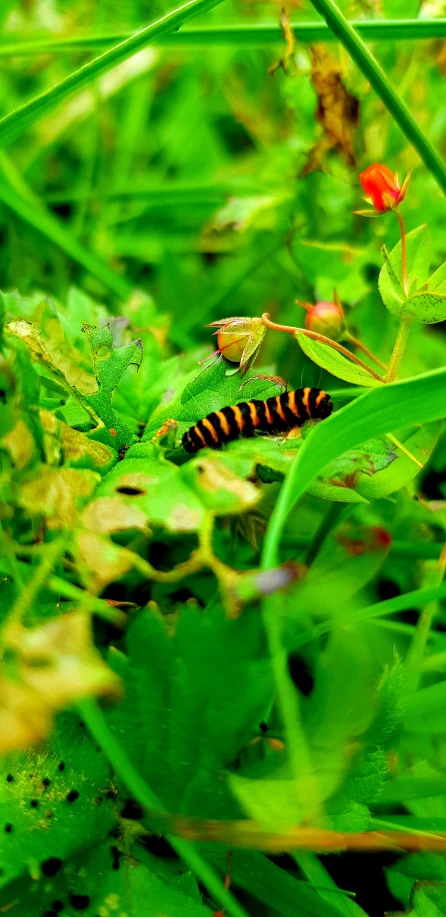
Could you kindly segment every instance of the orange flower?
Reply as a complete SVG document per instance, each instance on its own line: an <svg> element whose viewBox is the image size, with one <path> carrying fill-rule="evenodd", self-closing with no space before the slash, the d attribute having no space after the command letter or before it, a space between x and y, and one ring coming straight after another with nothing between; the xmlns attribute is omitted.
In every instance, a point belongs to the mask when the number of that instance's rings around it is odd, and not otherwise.
<svg viewBox="0 0 446 917"><path fill-rule="evenodd" d="M381 164L371 164L364 172L360 173L360 180L365 193L373 205L376 211L382 213L394 208L403 201L406 195L411 172L409 171L404 181L402 186L400 186L396 173L392 173L390 169L385 165Z"/></svg>

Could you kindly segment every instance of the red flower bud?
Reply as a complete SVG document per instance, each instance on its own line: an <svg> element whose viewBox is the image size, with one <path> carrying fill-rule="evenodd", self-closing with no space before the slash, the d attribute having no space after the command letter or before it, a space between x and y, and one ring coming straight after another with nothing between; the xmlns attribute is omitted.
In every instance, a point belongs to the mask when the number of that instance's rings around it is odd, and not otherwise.
<svg viewBox="0 0 446 917"><path fill-rule="evenodd" d="M385 212L394 208L403 201L406 195L410 176L410 171L407 175L402 186L400 186L397 175L391 172L389 168L382 164L371 164L364 172L360 173L360 180L364 191L377 212Z"/></svg>
<svg viewBox="0 0 446 917"><path fill-rule="evenodd" d="M337 296L334 302L325 301L321 301L313 305L303 304L307 311L305 322L305 327L309 330L325 336L337 342L342 336L345 329L344 314L342 306Z"/></svg>

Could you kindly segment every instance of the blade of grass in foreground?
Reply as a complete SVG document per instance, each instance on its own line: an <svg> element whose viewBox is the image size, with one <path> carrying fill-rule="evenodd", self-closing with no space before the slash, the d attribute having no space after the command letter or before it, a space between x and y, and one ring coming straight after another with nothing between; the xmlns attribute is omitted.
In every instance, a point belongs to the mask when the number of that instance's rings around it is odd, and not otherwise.
<svg viewBox="0 0 446 917"><path fill-rule="evenodd" d="M192 27L176 32L162 34L155 42L156 47L172 46L189 49L208 47L264 47L281 45L284 41L280 25L275 23L244 23ZM0 58L15 56L33 56L39 54L61 54L72 51L79 52L104 50L125 40L132 33L69 36L55 39L21 40L18 35L13 39L7 38L0 43ZM446 18L409 19L357 20L350 23L364 40L396 41L425 39L446 37ZM290 25L297 41L304 43L337 41L337 37L324 22L303 22L293 21Z"/></svg>
<svg viewBox="0 0 446 917"><path fill-rule="evenodd" d="M362 39L332 0L310 0L316 10L325 20L329 27L338 38L384 104L398 125L436 180L440 187L446 195L446 166L438 152L434 149L404 102L390 83L383 69L367 47Z"/></svg>
<svg viewBox="0 0 446 917"><path fill-rule="evenodd" d="M78 703L78 709L91 734L106 756L115 772L123 781L137 802L145 808L163 809L163 805L133 765L126 753L109 728L104 716L98 705L89 698ZM194 845L186 840L168 835L168 840L173 848L207 889L209 893L225 910L227 917L248 917L247 913L230 892L226 889L213 869L202 857Z"/></svg>
<svg viewBox="0 0 446 917"><path fill-rule="evenodd" d="M348 450L371 438L387 433L398 427L429 422L446 417L446 367L412 378L370 390L317 426L306 440L290 468L280 492L269 523L262 551L262 568L267 569L277 564L280 539L289 512L314 479L318 476L325 466Z"/></svg>
<svg viewBox="0 0 446 917"><path fill-rule="evenodd" d="M39 119L79 90L90 84L100 76L145 47L161 35L167 32L176 30L185 22L198 14L206 12L219 4L223 0L190 0L181 7L169 13L154 23L106 51L101 55L72 73L65 79L0 120L0 147L4 147L23 134Z"/></svg>

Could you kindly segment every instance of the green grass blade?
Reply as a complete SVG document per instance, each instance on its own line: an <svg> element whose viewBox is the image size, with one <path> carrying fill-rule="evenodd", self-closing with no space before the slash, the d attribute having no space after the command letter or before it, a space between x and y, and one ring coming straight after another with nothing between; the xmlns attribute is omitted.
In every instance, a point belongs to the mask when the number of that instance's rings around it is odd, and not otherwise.
<svg viewBox="0 0 446 917"><path fill-rule="evenodd" d="M159 20L114 46L61 81L53 87L4 117L0 121L0 147L4 147L23 134L38 120L78 91L89 85L103 74L142 49L166 32L177 30L185 21L218 5L223 0L191 0L176 10L170 12Z"/></svg>
<svg viewBox="0 0 446 917"><path fill-rule="evenodd" d="M432 146L406 105L389 82L384 71L367 47L362 39L332 0L311 0L313 6L324 19L329 27L338 38L382 101L398 125L409 141L417 151L420 157L435 178L440 188L446 193L446 166L440 155Z"/></svg>
<svg viewBox="0 0 446 917"><path fill-rule="evenodd" d="M4 181L0 181L0 201L4 204L19 217L56 245L75 261L81 265L121 299L127 299L133 290L129 283L111 269L101 257L84 247L70 231L64 227L52 213L44 208L32 194L25 197Z"/></svg>
<svg viewBox="0 0 446 917"><path fill-rule="evenodd" d="M125 751L111 732L100 708L93 700L88 699L79 702L77 706L81 717L86 724L92 736L104 752L116 774L123 780L136 801L145 808L161 810L165 807L133 765ZM177 837L169 836L170 844L208 890L209 894L224 908L228 917L248 917L245 910L225 887L213 869L202 857L195 846L190 842Z"/></svg>
<svg viewBox="0 0 446 917"><path fill-rule="evenodd" d="M402 426L424 423L446 417L446 367L413 378L370 390L316 427L305 441L290 469L282 487L271 517L264 542L262 556L262 566L266 569L276 565L278 557L278 547L287 516L299 498L327 464L345 452L370 438L382 435Z"/></svg>
<svg viewBox="0 0 446 917"><path fill-rule="evenodd" d="M217 26L203 26L191 27L177 32L161 34L155 42L156 46L169 46L189 48L200 48L211 45L215 47L261 47L276 46L284 43L280 26L274 23L240 23ZM14 56L33 56L39 54L57 54L74 51L84 52L105 50L131 37L131 33L119 33L76 36L53 39L28 40L6 39L0 43L0 58ZM446 19L412 19L361 20L351 21L351 25L365 41L387 41L416 40L446 37ZM337 37L324 22L294 22L290 24L297 40L302 43L336 41Z"/></svg>

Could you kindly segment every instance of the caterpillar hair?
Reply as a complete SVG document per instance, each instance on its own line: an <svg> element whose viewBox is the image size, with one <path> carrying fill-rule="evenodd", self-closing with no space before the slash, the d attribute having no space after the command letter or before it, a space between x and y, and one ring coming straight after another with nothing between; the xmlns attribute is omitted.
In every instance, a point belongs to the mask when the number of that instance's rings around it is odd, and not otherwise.
<svg viewBox="0 0 446 917"><path fill-rule="evenodd" d="M285 392L278 396L269 398L265 401L253 400L226 407L216 412L212 412L183 434L182 445L187 452L194 453L205 447L216 448L227 442L234 440L240 435L247 437L254 436L257 432L274 434L285 433L296 427L300 427L309 419L323 420L332 413L333 407L330 396L318 388L300 388L295 391Z"/></svg>

